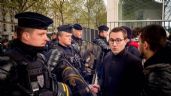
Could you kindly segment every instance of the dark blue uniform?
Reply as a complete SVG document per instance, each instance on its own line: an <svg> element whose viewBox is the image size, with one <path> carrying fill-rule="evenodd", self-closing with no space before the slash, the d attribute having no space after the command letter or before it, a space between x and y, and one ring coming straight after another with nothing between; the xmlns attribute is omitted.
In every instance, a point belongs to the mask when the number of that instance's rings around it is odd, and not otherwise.
<svg viewBox="0 0 171 96"><path fill-rule="evenodd" d="M94 40L93 43L97 44L98 45L102 48L102 51L106 53L106 51L107 53L110 49L108 45L108 43L106 39L107 38L101 37L100 36Z"/></svg>
<svg viewBox="0 0 171 96"><path fill-rule="evenodd" d="M57 45L55 49L51 49L48 53L52 55L47 55L49 59L48 64L50 64L50 68L52 71L52 73L56 74L56 77L58 80L59 81L67 83L71 89L73 96L91 96L90 89L89 91L86 81L85 83L83 76L84 78L83 68L84 68L81 62L81 58L79 56L73 48L68 46L69 47L65 47L60 44Z"/></svg>
<svg viewBox="0 0 171 96"><path fill-rule="evenodd" d="M45 49L43 48L38 48L28 45L25 44L18 40L16 43L16 44L13 49L10 49L6 54L9 58L9 60L4 60L7 61L0 65L0 71L1 75L0 80L1 85L0 88L0 92L1 96L31 96L29 95L40 96L40 95L44 96L48 95L49 96L55 96L55 93L57 96L57 89L53 89L52 85L53 81L47 68L46 61L43 54L40 53ZM56 90L56 94L55 92Z"/></svg>
<svg viewBox="0 0 171 96"><path fill-rule="evenodd" d="M93 75L95 75L95 72L96 68L100 62L99 62L100 60L101 48L97 45L91 42L85 41L79 38L77 38L73 36L72 37L72 46L75 47L73 48L77 50L80 55L82 59L82 63L84 64L84 69L86 70L81 70L86 72L84 72L85 74L85 79L89 84L90 82L90 84L94 82L93 79Z"/></svg>

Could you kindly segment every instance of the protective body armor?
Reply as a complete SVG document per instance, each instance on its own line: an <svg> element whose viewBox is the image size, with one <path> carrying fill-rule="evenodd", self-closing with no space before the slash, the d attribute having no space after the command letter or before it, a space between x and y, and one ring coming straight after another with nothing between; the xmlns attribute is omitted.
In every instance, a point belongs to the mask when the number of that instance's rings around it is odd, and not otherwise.
<svg viewBox="0 0 171 96"><path fill-rule="evenodd" d="M42 95L43 96L47 95L52 96L57 96L54 90L58 90L54 87L56 86L52 86L52 80L53 82L51 75L46 66L45 63L46 62L44 57L43 54L37 54L36 58L32 60L26 59L28 58L22 55L18 52L14 50L11 50L8 54L9 57L12 58L9 64L10 64L11 67L7 76L7 80L17 88L20 90L16 92L20 92L17 94L26 94L29 96L29 95L36 96ZM13 94L12 92L11 94L15 96L14 93L15 93L15 90ZM13 90L12 88L11 92Z"/></svg>
<svg viewBox="0 0 171 96"><path fill-rule="evenodd" d="M70 47L64 47L61 45L59 43L57 47L56 45L56 50L57 48L59 52L58 56L60 53L61 59L65 60L63 59L65 59L74 67L79 71L79 74L80 72L83 77L84 75L83 74L84 66L82 62L85 62L83 61L82 60L77 52L72 46Z"/></svg>
<svg viewBox="0 0 171 96"><path fill-rule="evenodd" d="M100 46L97 45L91 42L85 41L81 39L77 39L79 38L75 39L73 37L72 45L77 52L78 54L79 52L80 56L84 62L81 62L85 65L84 66L85 80L89 83L95 83L94 82L94 81L92 82L93 76L94 74L95 76L95 72L96 68L100 62L99 63L100 59L99 61L100 58L101 50Z"/></svg>
<svg viewBox="0 0 171 96"><path fill-rule="evenodd" d="M107 52L108 51L111 49L109 48L107 40L102 37L98 37L100 38L97 38L92 42L98 45L102 48L102 50Z"/></svg>
<svg viewBox="0 0 171 96"><path fill-rule="evenodd" d="M37 54L36 58L32 59L33 60L26 58L28 57L21 54L18 51L12 50L8 52L8 56L12 59L5 60L8 62L4 63L4 65L0 66L0 71L6 71L3 77L0 77L0 83L2 83L2 85L0 88L0 92L1 96L69 96L70 93L69 92L68 88L65 84L57 82L58 81L54 80L53 76L48 68L46 64L46 60L43 54L39 53ZM65 88L65 90L62 89Z"/></svg>
<svg viewBox="0 0 171 96"><path fill-rule="evenodd" d="M80 56L70 47L67 48L59 44L58 43L58 47L57 45L56 48L50 50L49 53L50 55L47 54L48 57L46 57L50 59L48 59L48 63L50 66L51 71L55 74L56 74L56 77L59 81L64 82L67 84L68 84L72 91L73 96L92 96L91 92L90 94L90 89L88 89L88 84L84 81L82 73L80 73L82 67L80 63L80 57L76 57L76 56Z"/></svg>

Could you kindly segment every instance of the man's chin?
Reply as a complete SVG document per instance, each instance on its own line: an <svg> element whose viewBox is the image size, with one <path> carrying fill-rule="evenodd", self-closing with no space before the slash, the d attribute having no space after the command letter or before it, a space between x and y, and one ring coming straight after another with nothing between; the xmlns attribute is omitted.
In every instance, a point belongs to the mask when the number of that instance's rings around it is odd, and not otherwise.
<svg viewBox="0 0 171 96"><path fill-rule="evenodd" d="M144 54L142 53L141 52L140 58L143 59L145 58Z"/></svg>
<svg viewBox="0 0 171 96"><path fill-rule="evenodd" d="M114 55L116 55L120 52L117 51L112 51Z"/></svg>

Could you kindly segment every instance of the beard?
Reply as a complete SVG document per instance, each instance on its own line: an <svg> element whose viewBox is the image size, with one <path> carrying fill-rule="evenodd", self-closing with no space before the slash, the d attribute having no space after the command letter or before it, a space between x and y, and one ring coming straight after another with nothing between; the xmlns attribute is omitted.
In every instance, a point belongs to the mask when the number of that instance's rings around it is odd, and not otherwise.
<svg viewBox="0 0 171 96"><path fill-rule="evenodd" d="M140 53L140 58L143 59L145 58L145 56L143 52Z"/></svg>

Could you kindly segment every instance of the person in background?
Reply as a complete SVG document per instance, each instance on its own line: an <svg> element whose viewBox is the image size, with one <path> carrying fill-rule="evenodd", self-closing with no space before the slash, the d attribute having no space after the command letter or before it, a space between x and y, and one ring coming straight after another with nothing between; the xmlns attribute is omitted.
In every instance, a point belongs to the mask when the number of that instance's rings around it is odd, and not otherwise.
<svg viewBox="0 0 171 96"><path fill-rule="evenodd" d="M117 28L113 28L109 34L109 46L111 50L104 58L104 60L102 63L103 67L102 65L103 70L101 75L100 73L100 75L102 79L101 89L102 91L102 96L140 96L143 85L144 78L143 71L142 72L143 68L141 62L141 60L137 57L129 52L126 48L126 45L128 41L127 32L124 28L120 27L115 27Z"/></svg>
<svg viewBox="0 0 171 96"><path fill-rule="evenodd" d="M98 27L99 34L98 37L92 42L100 46L101 47L103 52L105 53L109 51L110 49L108 45L107 39L108 33L109 28L105 25L102 25Z"/></svg>
<svg viewBox="0 0 171 96"><path fill-rule="evenodd" d="M98 31L99 33L97 38L93 40L93 44L94 43L101 47L101 51L100 55L99 59L100 58L98 62L98 65L96 67L97 73L97 77L101 77L103 67L102 69L102 62L105 56L110 50L110 49L107 39L109 27L105 25L101 25L98 27ZM98 83L101 84L102 82L101 78L97 78ZM97 93L100 94L102 93Z"/></svg>
<svg viewBox="0 0 171 96"><path fill-rule="evenodd" d="M76 24L73 25L72 34L72 44L78 44L80 47L82 44L82 40L83 42L82 35L83 29L81 25L76 23Z"/></svg>
<svg viewBox="0 0 171 96"><path fill-rule="evenodd" d="M4 56L5 54L5 53L9 48L8 44L9 46L9 40L7 39L3 39L2 42L2 51Z"/></svg>
<svg viewBox="0 0 171 96"><path fill-rule="evenodd" d="M133 32L132 35L132 41L138 42L136 44L135 42L135 47L138 48L138 44L139 36L141 32L141 29L143 28L138 27L134 28L132 32Z"/></svg>
<svg viewBox="0 0 171 96"><path fill-rule="evenodd" d="M13 48L14 45L15 47L15 43L17 42L15 42L17 38L17 33L15 32L14 33L11 40L9 40L8 46L9 48ZM15 29L16 31L17 26L16 25Z"/></svg>
<svg viewBox="0 0 171 96"><path fill-rule="evenodd" d="M52 33L51 38L52 39L48 42L47 43L47 49L50 50L50 49L55 48L56 45L57 47L58 43L57 33Z"/></svg>
<svg viewBox="0 0 171 96"><path fill-rule="evenodd" d="M83 29L81 25L76 23L76 24L73 25L72 32L72 46L77 50L80 55L82 59L82 63L84 64L84 70L81 71L84 71L85 75L84 78L89 84L94 83L93 77L95 77L95 72L97 64L98 66L98 61L100 57L101 49L99 46L93 43L82 39L82 35Z"/></svg>
<svg viewBox="0 0 171 96"><path fill-rule="evenodd" d="M143 90L143 95L141 96L171 96L171 58L171 43L167 41L167 37L165 29L160 25L153 24L151 25L145 26L142 30L139 39L139 50L141 54L144 58L146 60L144 64L144 68L145 82Z"/></svg>
<svg viewBox="0 0 171 96"><path fill-rule="evenodd" d="M132 54L140 58L141 58L140 55L139 51L138 50L138 42L132 40L132 38L133 34L131 29L129 27L125 26L120 26L123 28L127 31L128 41L126 47L127 50Z"/></svg>

